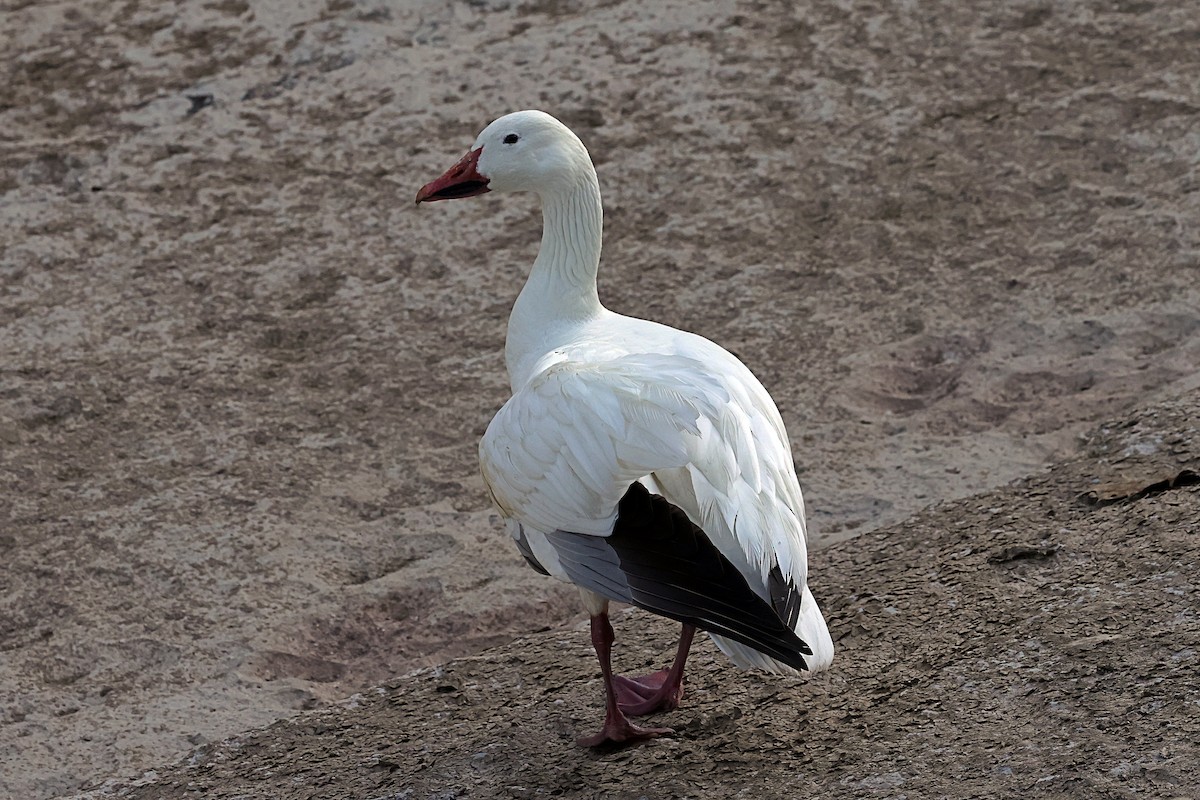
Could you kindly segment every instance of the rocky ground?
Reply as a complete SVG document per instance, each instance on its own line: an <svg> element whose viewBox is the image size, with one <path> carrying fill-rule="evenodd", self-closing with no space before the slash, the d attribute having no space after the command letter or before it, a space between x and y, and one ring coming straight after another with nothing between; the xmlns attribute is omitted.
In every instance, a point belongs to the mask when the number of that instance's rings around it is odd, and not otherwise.
<svg viewBox="0 0 1200 800"><path fill-rule="evenodd" d="M576 792L654 771L666 794L717 796L736 768L747 794L790 796L768 756L829 794L973 795L990 780L1005 791L1190 794L1187 742L1195 739L1195 595L1185 566L1195 559L1195 489L1185 485L1117 504L1082 506L1073 497L1126 478L1150 486L1193 468L1196 391L1200 386L1200 140L1200 17L1190 3L923 3L919 8L874 2L381 2L0 0L0 498L0 797L53 798L187 757L152 786L161 794L204 776L213 796L359 796ZM572 593L529 572L497 528L475 469L475 442L507 391L501 355L506 314L538 242L539 215L532 199L494 196L414 210L414 190L455 161L491 117L532 105L573 125L597 160L607 211L601 296L612 308L698 331L739 353L772 390L790 430L812 520L814 581L843 650L836 671L809 684L775 684L700 657L677 739L594 759L562 746L593 721L599 696ZM634 615L622 640L628 664L662 660L671 631ZM239 733L358 693L362 699L246 737Z"/></svg>
<svg viewBox="0 0 1200 800"><path fill-rule="evenodd" d="M1200 522L1200 396L1138 413L1089 439L1083 457L1012 485L927 509L901 524L823 549L813 561L839 652L836 669L808 681L739 673L706 641L694 662L683 708L655 720L675 727L676 735L638 748L592 754L574 746L574 738L600 725L602 688L584 628L553 630L388 682L328 711L309 714L196 750L186 761L132 783L112 783L88 798L489 798L580 797L613 798L974 797L1195 797L1200 785L1200 623L1196 562ZM678 627L636 611L621 621L620 670L656 669L672 656Z"/></svg>

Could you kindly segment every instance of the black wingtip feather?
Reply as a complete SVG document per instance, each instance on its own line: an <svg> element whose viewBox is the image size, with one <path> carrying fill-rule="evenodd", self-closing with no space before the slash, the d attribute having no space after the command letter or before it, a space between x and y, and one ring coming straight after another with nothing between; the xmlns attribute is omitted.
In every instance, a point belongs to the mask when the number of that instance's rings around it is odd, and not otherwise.
<svg viewBox="0 0 1200 800"><path fill-rule="evenodd" d="M768 588L770 593L772 606L780 618L789 629L794 629L800 617L803 595L790 578L785 578L777 562L768 573Z"/></svg>
<svg viewBox="0 0 1200 800"><path fill-rule="evenodd" d="M770 577L771 604L752 590L746 580L684 512L635 482L620 502L617 522L606 542L617 555L632 592L633 603L648 610L740 642L797 669L808 669L804 655L812 655L811 648L792 630L799 616L800 594L775 566Z"/></svg>

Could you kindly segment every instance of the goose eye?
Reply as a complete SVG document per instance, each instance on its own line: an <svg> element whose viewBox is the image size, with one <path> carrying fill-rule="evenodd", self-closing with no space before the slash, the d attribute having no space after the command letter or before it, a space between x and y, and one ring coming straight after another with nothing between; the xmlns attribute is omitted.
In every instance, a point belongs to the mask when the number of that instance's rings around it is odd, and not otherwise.
<svg viewBox="0 0 1200 800"><path fill-rule="evenodd" d="M509 134L502 140L506 144L514 144L518 142L519 138L517 134Z"/></svg>

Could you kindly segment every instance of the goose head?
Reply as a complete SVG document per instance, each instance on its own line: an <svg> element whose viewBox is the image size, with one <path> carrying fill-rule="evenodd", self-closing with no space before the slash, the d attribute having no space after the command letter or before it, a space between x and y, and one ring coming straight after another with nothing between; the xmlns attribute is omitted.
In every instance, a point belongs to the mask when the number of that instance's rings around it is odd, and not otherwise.
<svg viewBox="0 0 1200 800"><path fill-rule="evenodd" d="M469 152L440 177L421 188L416 197L416 203L471 197L491 191L502 192L531 191L543 196L560 191L570 191L578 182L581 175L593 170L590 156L582 143L572 131L552 116L538 110L525 110L506 115L495 120L480 133Z"/></svg>

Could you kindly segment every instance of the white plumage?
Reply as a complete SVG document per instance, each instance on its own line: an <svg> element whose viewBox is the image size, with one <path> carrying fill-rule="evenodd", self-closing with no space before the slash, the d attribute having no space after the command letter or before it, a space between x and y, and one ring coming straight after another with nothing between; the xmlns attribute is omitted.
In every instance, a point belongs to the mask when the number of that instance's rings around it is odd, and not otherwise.
<svg viewBox="0 0 1200 800"><path fill-rule="evenodd" d="M584 145L563 125L544 113L526 110L500 118L483 130L468 156L443 177L422 189L417 201L467 196L488 191L534 191L541 197L545 220L542 247L511 316L506 352L513 395L491 422L480 445L481 470L496 505L526 553L552 576L571 581L571 557L554 540L555 531L608 538L618 521L618 505L635 481L682 511L762 600L772 604L772 574L799 592L800 612L792 628L812 652L803 660L810 671L825 669L833 658L833 644L820 610L808 587L804 505L783 423L773 400L747 367L723 348L697 335L610 312L597 299L595 277L600 255L602 214L595 172ZM737 665L789 673L793 668L740 641L713 634L718 645ZM592 614L604 614L606 602L594 585L583 590ZM625 580L610 566L604 580Z"/></svg>
<svg viewBox="0 0 1200 800"><path fill-rule="evenodd" d="M820 611L806 586L807 569L803 502L779 413L758 380L728 352L699 336L606 312L579 329L577 341L561 343L538 363L532 374L494 418L480 444L481 470L496 504L506 518L521 524L541 564L555 577L568 579L543 534L559 530L603 536L612 531L618 502L632 481L639 480L686 513L764 599L768 598L768 572L775 566L805 592L805 605L797 631L813 650L810 669L828 667L834 649ZM794 670L743 646L716 636L719 645L738 665L787 672Z"/></svg>

